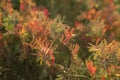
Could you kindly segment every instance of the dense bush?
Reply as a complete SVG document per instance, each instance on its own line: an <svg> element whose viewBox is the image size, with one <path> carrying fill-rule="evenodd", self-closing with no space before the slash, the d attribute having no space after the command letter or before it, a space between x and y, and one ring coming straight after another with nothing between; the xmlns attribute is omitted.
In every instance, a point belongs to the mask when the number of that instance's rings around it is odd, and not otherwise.
<svg viewBox="0 0 120 80"><path fill-rule="evenodd" d="M98 0L100 1L94 0L45 0L22 0L18 1L14 0L1 0L0 3L0 80L119 80L120 78L120 41L119 43L120 37L120 22L119 24L120 18L119 10L120 8L118 0ZM56 15L60 13L62 15Z"/></svg>

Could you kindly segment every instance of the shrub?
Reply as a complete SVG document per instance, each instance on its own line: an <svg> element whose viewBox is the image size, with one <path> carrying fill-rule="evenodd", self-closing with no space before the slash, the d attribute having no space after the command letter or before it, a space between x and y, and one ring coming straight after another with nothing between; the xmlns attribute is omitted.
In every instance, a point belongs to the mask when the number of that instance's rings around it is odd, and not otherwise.
<svg viewBox="0 0 120 80"><path fill-rule="evenodd" d="M82 12L77 16L73 16L74 20L72 24L74 26L67 25L65 20L61 15L57 15L54 19L50 18L51 14L47 8L36 5L32 0L19 0L19 10L14 10L18 8L16 8L14 2L11 5L11 0L2 0L0 3L0 79L3 80L85 80L83 79L90 80L104 80L113 79L118 80L120 77L120 53L119 32L120 28L119 19L120 19L118 11L119 7L113 0L99 1L80 0L80 2L71 0L66 2L83 4L81 8ZM70 13L67 17L71 14L72 15L77 15ZM52 0L56 4L57 1ZM91 5L86 6L90 3Z"/></svg>

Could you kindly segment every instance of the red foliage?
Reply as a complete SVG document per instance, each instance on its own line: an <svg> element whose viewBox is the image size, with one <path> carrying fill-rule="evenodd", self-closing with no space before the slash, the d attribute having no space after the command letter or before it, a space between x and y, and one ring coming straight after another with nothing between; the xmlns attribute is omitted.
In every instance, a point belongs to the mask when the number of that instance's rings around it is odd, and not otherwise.
<svg viewBox="0 0 120 80"><path fill-rule="evenodd" d="M2 34L0 32L0 41L2 38Z"/></svg>
<svg viewBox="0 0 120 80"><path fill-rule="evenodd" d="M23 11L25 7L24 8L24 3L22 1L20 4L20 10Z"/></svg>
<svg viewBox="0 0 120 80"><path fill-rule="evenodd" d="M0 41L2 38L2 34L0 32Z"/></svg>
<svg viewBox="0 0 120 80"><path fill-rule="evenodd" d="M72 37L73 31L74 33L74 29L73 27L70 31L69 27L65 32L65 38L63 42L64 43L68 43Z"/></svg>
<svg viewBox="0 0 120 80"><path fill-rule="evenodd" d="M76 22L74 23L76 28L80 26L80 23L78 21L74 21Z"/></svg>
<svg viewBox="0 0 120 80"><path fill-rule="evenodd" d="M32 31L38 30L37 29L38 23L36 21L32 22L34 21L30 21L28 24L29 29Z"/></svg>
<svg viewBox="0 0 120 80"><path fill-rule="evenodd" d="M101 80L105 80L105 77L103 76L102 75Z"/></svg>
<svg viewBox="0 0 120 80"><path fill-rule="evenodd" d="M87 62L86 66L87 64L87 69L88 69L92 77L93 76L94 76L96 72L96 66L95 68L92 61L90 61L88 62Z"/></svg>
<svg viewBox="0 0 120 80"><path fill-rule="evenodd" d="M39 26L37 30L40 32L44 31L43 30L43 29L40 25L40 28Z"/></svg>
<svg viewBox="0 0 120 80"><path fill-rule="evenodd" d="M54 64L55 58L53 54L53 51L51 50L49 50L49 55L51 56L52 60L51 64Z"/></svg>
<svg viewBox="0 0 120 80"><path fill-rule="evenodd" d="M43 9L43 12L46 17L50 16L49 15L49 13L48 9L44 8L46 9Z"/></svg>
<svg viewBox="0 0 120 80"><path fill-rule="evenodd" d="M93 8L89 10L87 14L86 19L90 20L93 19L97 12L95 12L97 11Z"/></svg>

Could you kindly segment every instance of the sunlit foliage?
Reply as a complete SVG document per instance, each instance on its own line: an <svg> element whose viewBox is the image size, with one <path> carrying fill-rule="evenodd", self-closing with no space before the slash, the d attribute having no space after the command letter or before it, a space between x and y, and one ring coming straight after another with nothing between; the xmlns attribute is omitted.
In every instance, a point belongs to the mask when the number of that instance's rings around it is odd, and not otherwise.
<svg viewBox="0 0 120 80"><path fill-rule="evenodd" d="M14 0L1 0L0 3L0 80L119 80L120 78L120 41L119 43L120 37L120 16L119 11L120 7L118 1L119 0L48 0L18 0L18 2Z"/></svg>

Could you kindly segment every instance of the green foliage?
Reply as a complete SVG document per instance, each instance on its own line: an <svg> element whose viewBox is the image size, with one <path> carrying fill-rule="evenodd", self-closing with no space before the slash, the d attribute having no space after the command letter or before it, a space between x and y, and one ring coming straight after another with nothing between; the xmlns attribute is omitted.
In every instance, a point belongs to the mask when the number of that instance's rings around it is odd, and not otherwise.
<svg viewBox="0 0 120 80"><path fill-rule="evenodd" d="M105 79L117 79L120 77L115 75L118 74L116 75L120 74L118 71L120 70L119 61L120 63L119 55L120 55L119 51L120 47L120 43L116 41L112 41L112 42L108 44L106 40L103 40L100 44L95 46L96 45L92 45L90 44L91 46L89 47L89 51L93 53L92 54L89 59L92 59L95 63L95 64L97 67L97 71L95 79L99 79L97 78L103 76L103 73L106 74L104 75Z"/></svg>

